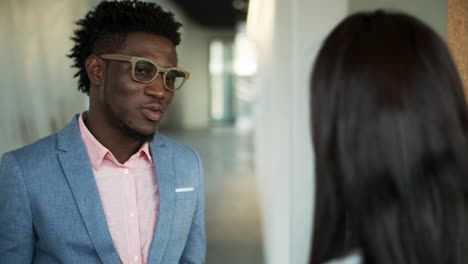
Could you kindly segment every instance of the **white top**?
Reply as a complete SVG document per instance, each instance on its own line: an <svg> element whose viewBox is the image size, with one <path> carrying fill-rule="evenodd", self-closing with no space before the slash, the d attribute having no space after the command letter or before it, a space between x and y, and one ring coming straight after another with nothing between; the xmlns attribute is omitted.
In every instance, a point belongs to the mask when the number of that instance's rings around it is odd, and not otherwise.
<svg viewBox="0 0 468 264"><path fill-rule="evenodd" d="M360 264L362 263L362 259L361 255L359 251L352 251L351 253L343 257L338 259L334 259L324 263L322 264Z"/></svg>

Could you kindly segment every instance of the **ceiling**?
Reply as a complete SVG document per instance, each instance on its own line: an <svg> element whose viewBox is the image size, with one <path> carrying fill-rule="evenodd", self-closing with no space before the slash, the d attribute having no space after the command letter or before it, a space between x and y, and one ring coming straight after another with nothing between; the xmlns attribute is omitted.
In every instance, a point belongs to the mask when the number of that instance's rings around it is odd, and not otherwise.
<svg viewBox="0 0 468 264"><path fill-rule="evenodd" d="M174 0L175 3L194 21L203 26L211 28L219 28L234 29L238 21L245 21L247 14L248 0Z"/></svg>

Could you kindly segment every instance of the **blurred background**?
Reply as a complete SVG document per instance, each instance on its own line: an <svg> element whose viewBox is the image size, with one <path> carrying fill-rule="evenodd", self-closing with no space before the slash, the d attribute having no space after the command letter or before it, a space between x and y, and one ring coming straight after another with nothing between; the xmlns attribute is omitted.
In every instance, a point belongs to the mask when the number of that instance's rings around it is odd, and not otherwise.
<svg viewBox="0 0 468 264"><path fill-rule="evenodd" d="M174 13L177 19L183 23L181 44L178 48L179 66L191 72L191 78L181 91L177 92L161 127L162 132L179 141L195 148L203 159L206 176L206 220L208 244L207 263L279 263L306 263L309 253L313 206L313 157L310 140L309 117L308 82L315 54L327 33L345 16L355 11L382 8L405 11L418 17L435 29L443 38L447 37L448 10L451 2L453 12L468 11L466 0L375 0L160 0L153 0ZM0 153L30 143L63 127L76 114L88 108L87 96L78 92L70 59L66 57L72 45L70 38L75 27L73 23L99 2L98 0L0 0L0 7ZM468 22L464 22L463 34L457 28L452 31L468 36Z"/></svg>

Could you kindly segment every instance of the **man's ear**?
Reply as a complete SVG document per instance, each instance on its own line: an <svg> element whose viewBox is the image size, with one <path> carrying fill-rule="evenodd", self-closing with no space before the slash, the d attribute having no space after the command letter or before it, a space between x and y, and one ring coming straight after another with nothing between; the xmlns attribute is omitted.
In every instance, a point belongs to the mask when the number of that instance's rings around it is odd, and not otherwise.
<svg viewBox="0 0 468 264"><path fill-rule="evenodd" d="M88 77L92 86L100 86L103 80L104 76L105 65L102 59L93 54L89 56L88 56L85 62L85 66Z"/></svg>

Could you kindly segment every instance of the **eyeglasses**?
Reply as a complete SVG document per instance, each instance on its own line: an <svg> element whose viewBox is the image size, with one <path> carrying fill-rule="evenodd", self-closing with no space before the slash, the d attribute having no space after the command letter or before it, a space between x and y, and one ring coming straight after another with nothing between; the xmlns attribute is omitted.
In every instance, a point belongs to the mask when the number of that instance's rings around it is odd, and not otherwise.
<svg viewBox="0 0 468 264"><path fill-rule="evenodd" d="M139 57L122 55L120 54L104 54L99 56L100 58L110 60L123 61L130 62L132 66L132 79L137 82L144 83L150 83L157 77L159 73L162 73L162 78L165 89L172 91L180 89L189 77L190 73L186 71L176 67L165 68L158 65L154 62L148 59Z"/></svg>

